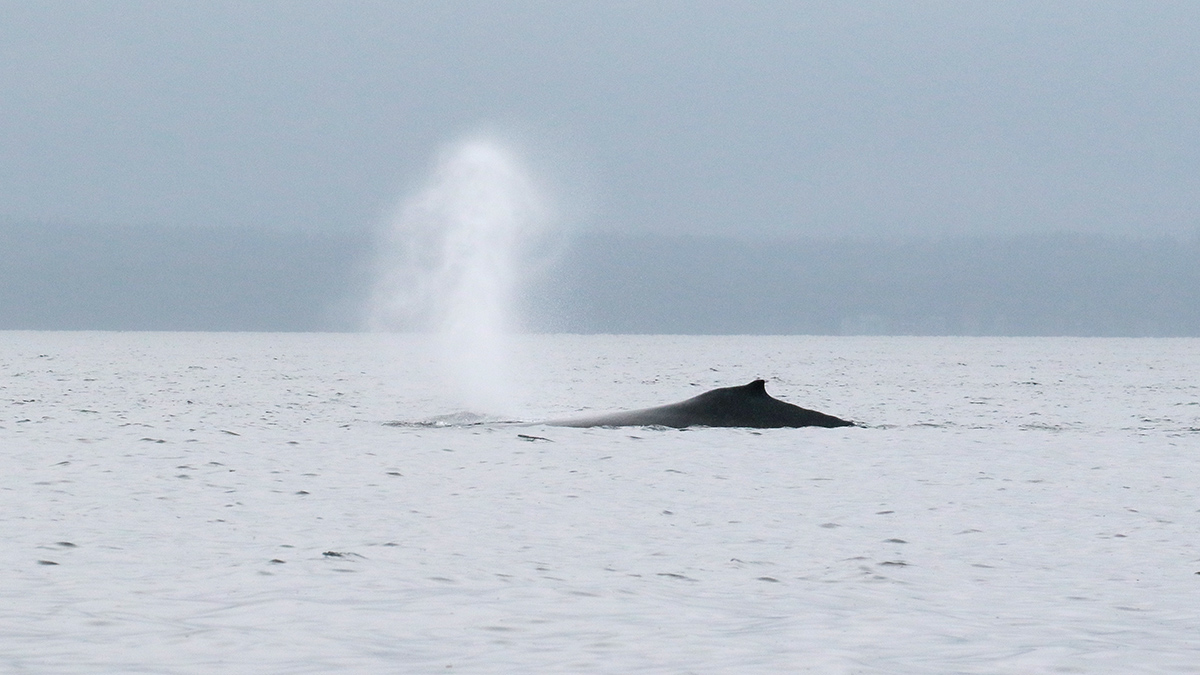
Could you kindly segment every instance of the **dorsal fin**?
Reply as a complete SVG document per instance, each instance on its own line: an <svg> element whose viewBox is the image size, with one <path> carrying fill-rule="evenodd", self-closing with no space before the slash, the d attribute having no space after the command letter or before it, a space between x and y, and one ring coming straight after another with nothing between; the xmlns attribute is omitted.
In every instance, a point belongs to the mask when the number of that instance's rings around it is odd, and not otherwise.
<svg viewBox="0 0 1200 675"><path fill-rule="evenodd" d="M767 396L767 393L765 389L765 381L762 379L756 379L750 383L741 387L739 387L748 394L755 395Z"/></svg>

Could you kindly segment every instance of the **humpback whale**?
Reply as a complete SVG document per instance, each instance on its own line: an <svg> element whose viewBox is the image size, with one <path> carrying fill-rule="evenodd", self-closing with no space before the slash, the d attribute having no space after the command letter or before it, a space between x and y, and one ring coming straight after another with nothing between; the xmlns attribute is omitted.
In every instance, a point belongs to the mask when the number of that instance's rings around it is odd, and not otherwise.
<svg viewBox="0 0 1200 675"><path fill-rule="evenodd" d="M622 426L660 426L682 428L694 426L768 428L803 427L815 426L828 428L854 426L853 422L790 404L772 397L766 392L764 380L759 379L745 385L715 389L678 403L637 410L611 413L589 418L554 420L545 423L551 426L573 427Z"/></svg>

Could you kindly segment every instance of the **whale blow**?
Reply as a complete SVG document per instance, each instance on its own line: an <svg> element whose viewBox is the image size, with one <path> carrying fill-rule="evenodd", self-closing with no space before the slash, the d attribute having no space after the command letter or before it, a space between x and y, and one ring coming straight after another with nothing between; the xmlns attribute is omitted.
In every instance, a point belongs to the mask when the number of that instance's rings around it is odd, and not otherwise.
<svg viewBox="0 0 1200 675"><path fill-rule="evenodd" d="M548 421L547 425L568 427L633 426L660 426L678 428L697 426L720 427L775 428L822 427L829 428L855 426L853 422L784 402L772 397L766 392L764 380L759 379L745 385L715 389L678 403L637 410L611 413L593 417Z"/></svg>

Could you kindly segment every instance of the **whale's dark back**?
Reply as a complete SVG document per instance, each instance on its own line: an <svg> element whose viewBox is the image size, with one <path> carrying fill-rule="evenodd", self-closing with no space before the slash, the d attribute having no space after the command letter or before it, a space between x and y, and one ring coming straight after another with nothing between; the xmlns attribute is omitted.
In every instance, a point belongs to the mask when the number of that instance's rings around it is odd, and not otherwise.
<svg viewBox="0 0 1200 675"><path fill-rule="evenodd" d="M663 426L679 428L695 426L767 428L798 427L836 427L853 426L852 422L784 402L770 396L765 389L765 381L760 379L741 386L715 389L678 403L633 411L613 413L592 418L551 422L558 426L592 427L597 426Z"/></svg>

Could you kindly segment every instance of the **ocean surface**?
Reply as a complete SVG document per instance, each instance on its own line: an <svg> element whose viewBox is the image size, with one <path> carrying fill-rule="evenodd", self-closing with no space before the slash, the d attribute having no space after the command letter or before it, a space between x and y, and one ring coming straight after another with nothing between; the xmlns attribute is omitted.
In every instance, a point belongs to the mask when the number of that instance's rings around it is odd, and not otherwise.
<svg viewBox="0 0 1200 675"><path fill-rule="evenodd" d="M5 332L0 337L0 667L4 673L1200 673L1200 340L824 337L530 336L516 340L509 378L476 384L505 402L503 412L464 407L471 383L452 388L420 337L390 335ZM777 398L862 423L846 429L569 429L537 425L538 419L675 402L713 387L744 384L760 376Z"/></svg>

